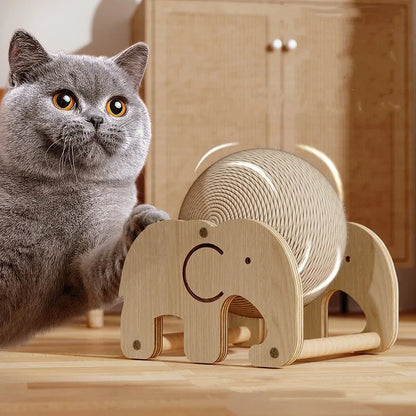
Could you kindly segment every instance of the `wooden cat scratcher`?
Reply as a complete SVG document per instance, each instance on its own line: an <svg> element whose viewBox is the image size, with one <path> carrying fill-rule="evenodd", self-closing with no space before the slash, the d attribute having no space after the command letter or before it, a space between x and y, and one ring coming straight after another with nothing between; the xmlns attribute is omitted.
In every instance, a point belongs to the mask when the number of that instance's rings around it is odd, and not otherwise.
<svg viewBox="0 0 416 416"><path fill-rule="evenodd" d="M249 346L249 360L254 366L281 367L300 359L361 351L382 352L394 344L398 329L398 295L397 280L392 260L382 241L370 230L362 225L346 222L341 202L328 181L307 162L290 154L268 149L254 149L233 154L215 163L197 179L184 200L179 220L170 220L151 225L136 239L126 257L119 294L124 297L121 327L121 348L126 357L140 359L155 357L165 349L183 346L189 361L212 364L225 358L229 343ZM332 293L341 290L357 301L366 315L367 323L363 333L328 337L328 303ZM177 316L184 319L184 334L163 335L163 317L167 315Z"/></svg>

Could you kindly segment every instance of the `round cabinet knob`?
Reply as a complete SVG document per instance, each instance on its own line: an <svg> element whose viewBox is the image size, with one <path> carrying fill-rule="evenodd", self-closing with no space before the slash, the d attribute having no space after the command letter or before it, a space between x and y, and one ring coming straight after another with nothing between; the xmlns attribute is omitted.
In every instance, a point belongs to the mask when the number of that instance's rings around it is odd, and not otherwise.
<svg viewBox="0 0 416 416"><path fill-rule="evenodd" d="M298 45L296 40L294 39L289 39L286 44L286 48L289 50L294 50L296 49Z"/></svg>
<svg viewBox="0 0 416 416"><path fill-rule="evenodd" d="M281 39L275 39L271 42L271 46L270 44L272 50L281 50L283 46L283 43Z"/></svg>

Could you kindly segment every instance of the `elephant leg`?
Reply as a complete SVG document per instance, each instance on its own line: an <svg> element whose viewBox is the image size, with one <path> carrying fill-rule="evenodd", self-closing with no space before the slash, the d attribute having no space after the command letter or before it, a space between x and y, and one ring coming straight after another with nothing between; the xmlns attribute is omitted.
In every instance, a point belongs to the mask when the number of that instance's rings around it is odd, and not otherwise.
<svg viewBox="0 0 416 416"><path fill-rule="evenodd" d="M380 337L380 346L372 352L381 352L390 348L397 338L399 313L398 304L398 289L397 278L393 262L389 253L383 242L374 232L359 224L348 223L348 244L346 250L346 258L337 276L327 290L342 290L353 298L361 307L367 318L367 325L363 332L376 332Z"/></svg>
<svg viewBox="0 0 416 416"><path fill-rule="evenodd" d="M250 254L249 262L241 262L241 271L238 275L241 281L239 289L239 295L250 301L260 312L264 319L266 337L261 344L253 345L249 351L249 359L253 366L275 368L290 364L295 360L301 351L303 340L303 294L301 281L298 271L296 261L287 243L282 236L256 224L257 228L253 229L252 235L257 234L256 238L263 243L253 247L248 247L246 252ZM264 260L266 245L270 246L267 252L267 264ZM239 256L244 259L244 254Z"/></svg>
<svg viewBox="0 0 416 416"><path fill-rule="evenodd" d="M255 366L277 368L287 365L294 361L301 350L303 334L302 333L302 308L301 299L300 295L297 299L292 299L294 304L286 304L286 308L275 308L274 314L263 314L266 325L266 336L262 343L251 347L249 351L249 358L251 363Z"/></svg>
<svg viewBox="0 0 416 416"><path fill-rule="evenodd" d="M162 348L162 317L156 318L139 312L137 309L133 311L125 305L122 312L121 323L121 348L124 355L129 358L138 359L147 359L159 355Z"/></svg>
<svg viewBox="0 0 416 416"><path fill-rule="evenodd" d="M190 361L201 363L213 363L221 360L225 357L227 350L227 338L226 333L228 328L227 321L227 313L222 313L222 305L220 301L213 304L205 304L197 303L193 300L185 317L184 332L184 348L185 354Z"/></svg>
<svg viewBox="0 0 416 416"><path fill-rule="evenodd" d="M331 290L324 293L310 303L304 307L304 339L313 339L320 338L328 336L328 307L329 301L332 295L336 291Z"/></svg>

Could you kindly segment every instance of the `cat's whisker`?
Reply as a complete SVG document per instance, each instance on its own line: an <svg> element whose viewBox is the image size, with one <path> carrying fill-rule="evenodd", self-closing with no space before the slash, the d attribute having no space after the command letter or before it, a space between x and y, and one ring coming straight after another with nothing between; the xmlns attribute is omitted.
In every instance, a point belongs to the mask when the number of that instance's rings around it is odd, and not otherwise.
<svg viewBox="0 0 416 416"><path fill-rule="evenodd" d="M64 160L64 166L68 164L70 169L71 168L72 168L71 150L71 141L69 137L66 137L65 140L66 144L68 144L68 147L66 148L66 152Z"/></svg>
<svg viewBox="0 0 416 416"><path fill-rule="evenodd" d="M47 165L49 166L47 167L51 167L51 166L49 162L48 155L48 151L54 146L58 145L58 144L61 139L57 139L59 140L55 142L51 142L53 143L46 149L44 156L44 160L45 160Z"/></svg>
<svg viewBox="0 0 416 416"><path fill-rule="evenodd" d="M47 149L45 153L45 157L46 156L48 152L53 146L57 145L57 142L53 142Z"/></svg>
<svg viewBox="0 0 416 416"><path fill-rule="evenodd" d="M46 161L48 161L47 156L48 151L54 147L54 146L58 146L62 142L64 142L64 147L62 151L59 163L58 170L59 175L61 175L61 170L60 165L61 167L61 161L63 154L65 150L65 138L63 137L59 137L58 140L54 141L47 149L45 153L45 157Z"/></svg>
<svg viewBox="0 0 416 416"><path fill-rule="evenodd" d="M75 159L74 148L73 144L70 143L70 155L72 155L72 165L76 181L78 181L77 172L76 173ZM71 158L70 156L70 160L71 162Z"/></svg>
<svg viewBox="0 0 416 416"><path fill-rule="evenodd" d="M45 157L46 157L49 150L54 146L58 145L60 141L61 143L62 139L63 138L60 138L56 141L52 142L52 143L47 149L45 153Z"/></svg>
<svg viewBox="0 0 416 416"><path fill-rule="evenodd" d="M64 143L63 147L59 162L58 172L61 177L64 172L65 158L64 160L65 154L66 145L66 141L64 138L63 145Z"/></svg>

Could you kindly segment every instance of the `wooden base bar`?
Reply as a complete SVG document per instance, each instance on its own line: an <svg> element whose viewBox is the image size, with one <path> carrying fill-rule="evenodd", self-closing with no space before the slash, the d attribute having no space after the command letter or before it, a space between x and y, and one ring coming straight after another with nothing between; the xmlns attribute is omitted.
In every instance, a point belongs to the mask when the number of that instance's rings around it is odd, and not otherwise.
<svg viewBox="0 0 416 416"><path fill-rule="evenodd" d="M301 352L297 358L297 360L342 354L367 351L378 348L380 345L380 336L374 332L367 332L369 333L364 333L336 336L305 340Z"/></svg>
<svg viewBox="0 0 416 416"><path fill-rule="evenodd" d="M297 360L343 354L368 351L376 349L380 346L380 336L374 332L362 333L305 340L301 351ZM184 348L184 334L180 332L163 335L163 351L179 350ZM234 327L228 329L228 341L229 345L235 344L239 344L249 341L251 334L249 328L245 327Z"/></svg>

